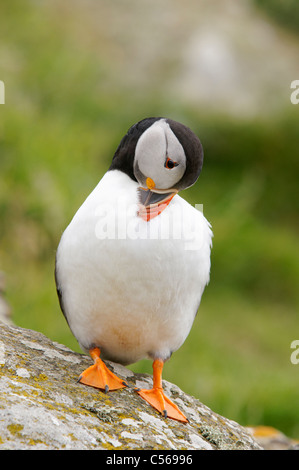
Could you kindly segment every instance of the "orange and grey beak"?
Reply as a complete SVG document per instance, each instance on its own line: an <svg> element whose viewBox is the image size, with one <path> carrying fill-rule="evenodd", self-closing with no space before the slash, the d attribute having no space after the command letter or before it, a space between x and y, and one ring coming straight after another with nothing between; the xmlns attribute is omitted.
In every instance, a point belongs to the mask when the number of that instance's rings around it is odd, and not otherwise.
<svg viewBox="0 0 299 470"><path fill-rule="evenodd" d="M147 183L148 189L139 187L139 202L140 202L138 214L143 220L148 221L159 215L168 205L172 199L178 192L176 189L161 190L154 188L154 184L148 184L149 177Z"/></svg>

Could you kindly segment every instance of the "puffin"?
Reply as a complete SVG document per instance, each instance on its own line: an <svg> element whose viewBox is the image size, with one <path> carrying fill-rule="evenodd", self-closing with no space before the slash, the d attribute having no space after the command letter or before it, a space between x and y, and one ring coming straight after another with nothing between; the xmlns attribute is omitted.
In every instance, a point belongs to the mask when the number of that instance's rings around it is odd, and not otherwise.
<svg viewBox="0 0 299 470"><path fill-rule="evenodd" d="M163 389L162 373L165 362L177 351L187 338L197 313L205 287L210 279L210 257L213 235L210 224L201 211L177 194L194 184L200 175L203 164L203 147L198 137L187 126L169 118L159 117L148 117L131 126L120 142L108 170L78 210L62 235L56 251L55 264L55 280L60 306L69 327L83 351L90 354L93 364L82 372L78 382L107 392L128 387L127 383L111 371L103 361L108 360L124 365L132 364L142 359L151 359L153 370L153 386L149 389L134 388L137 394L165 417L185 423L189 420L175 403L168 398Z"/></svg>

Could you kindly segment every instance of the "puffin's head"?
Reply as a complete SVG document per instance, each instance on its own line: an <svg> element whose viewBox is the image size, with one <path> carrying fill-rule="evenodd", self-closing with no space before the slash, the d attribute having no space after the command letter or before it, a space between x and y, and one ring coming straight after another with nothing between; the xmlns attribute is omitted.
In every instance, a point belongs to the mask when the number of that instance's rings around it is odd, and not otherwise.
<svg viewBox="0 0 299 470"><path fill-rule="evenodd" d="M133 179L139 183L141 209L139 213L145 220L150 220L164 209L177 192L193 185L196 181L201 171L203 162L203 150L199 139L189 128L171 119L159 118L147 118L132 126L121 142L114 156L110 169L118 169L125 172Z"/></svg>

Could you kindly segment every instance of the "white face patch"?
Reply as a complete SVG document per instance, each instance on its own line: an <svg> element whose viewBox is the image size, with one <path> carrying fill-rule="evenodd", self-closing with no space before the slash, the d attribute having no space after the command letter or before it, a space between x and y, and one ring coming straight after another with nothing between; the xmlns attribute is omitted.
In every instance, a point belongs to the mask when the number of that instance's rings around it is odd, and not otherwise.
<svg viewBox="0 0 299 470"><path fill-rule="evenodd" d="M182 146L166 121L163 119L157 121L142 134L136 146L134 165L134 174L139 183L142 187L146 187L145 179L150 178L154 181L156 189L168 189L175 188L176 183L180 181L186 169L186 157ZM168 158L176 164L171 168L166 168L172 166L166 164Z"/></svg>

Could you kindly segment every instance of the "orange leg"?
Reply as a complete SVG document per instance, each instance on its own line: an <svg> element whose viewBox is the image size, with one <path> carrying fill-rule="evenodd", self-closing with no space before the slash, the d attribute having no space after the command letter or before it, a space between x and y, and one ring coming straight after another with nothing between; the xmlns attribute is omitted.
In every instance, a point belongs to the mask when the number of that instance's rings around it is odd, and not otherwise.
<svg viewBox="0 0 299 470"><path fill-rule="evenodd" d="M164 417L168 417L182 422L187 423L188 421L184 415L179 409L164 393L162 386L162 372L164 363L161 359L156 359L153 363L153 388L149 390L145 389L138 389L136 390L139 395L161 413Z"/></svg>
<svg viewBox="0 0 299 470"><path fill-rule="evenodd" d="M124 387L128 386L128 384L111 372L100 358L100 352L99 348L92 348L89 352L94 361L94 365L91 366L84 371L80 376L78 380L79 382L96 388L103 389L106 393L110 390L120 389Z"/></svg>

